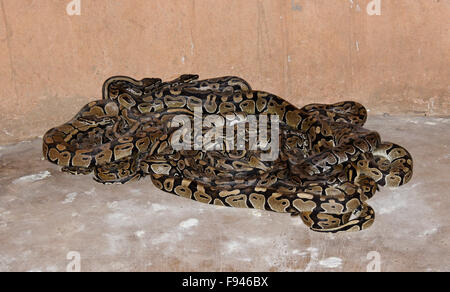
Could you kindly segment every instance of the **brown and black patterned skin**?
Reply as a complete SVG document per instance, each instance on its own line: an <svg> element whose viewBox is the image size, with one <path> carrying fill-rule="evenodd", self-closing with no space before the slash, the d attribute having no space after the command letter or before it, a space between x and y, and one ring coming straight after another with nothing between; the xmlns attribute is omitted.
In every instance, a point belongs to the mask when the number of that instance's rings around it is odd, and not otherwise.
<svg viewBox="0 0 450 292"><path fill-rule="evenodd" d="M232 207L253 208L297 215L314 231L325 232L356 231L367 228L373 224L375 216L374 210L366 203L381 186L401 186L411 179L413 166L412 157L405 148L390 142L382 142L378 133L363 128L367 115L365 108L356 102L346 101L330 105L320 104L311 104L299 109L277 96L266 92L253 90L245 80L231 76L202 80L198 80L198 75L183 75L173 81L165 82L157 78L147 78L139 81L123 76L113 77L104 82L102 99L88 104L70 121L47 132L43 138L43 155L49 161L62 166L62 170L74 174L86 174L94 172L94 180L103 183L127 183L149 175L155 186L164 191L205 203ZM226 150L227 143L234 143L223 137L223 150L187 150L175 151L170 142L177 128L170 125L176 115L184 115L193 120L195 107L202 107L203 114L215 114L235 124L244 123L249 115L277 115L280 121L279 154L274 161L265 161L261 159L262 150ZM245 139L250 129L246 128Z"/></svg>

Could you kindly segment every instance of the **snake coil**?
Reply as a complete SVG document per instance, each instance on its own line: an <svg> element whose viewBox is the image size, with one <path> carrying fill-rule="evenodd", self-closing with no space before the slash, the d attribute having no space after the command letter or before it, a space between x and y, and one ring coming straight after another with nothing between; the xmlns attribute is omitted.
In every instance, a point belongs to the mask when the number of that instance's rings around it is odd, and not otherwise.
<svg viewBox="0 0 450 292"><path fill-rule="evenodd" d="M127 183L149 175L155 186L164 191L205 203L224 206L260 209L297 215L314 231L325 232L355 231L367 228L373 224L376 212L366 203L381 186L398 187L411 180L413 166L412 157L405 148L393 143L382 141L378 133L362 128L367 118L367 111L360 103L347 101L331 104L312 104L298 108L277 96L266 92L253 90L245 80L232 76L199 80L197 75L182 75L174 80L165 83L160 78L146 78L139 81L125 76L110 77L103 85L103 99L86 104L77 115L67 123L49 130L43 137L43 155L49 161L61 166L63 171L75 174L94 173L94 180L103 183ZM222 122L236 126L243 125L243 137L219 135L224 147L220 148L185 150L175 150L170 141L181 127L173 127L172 121L177 116L183 115L190 122L195 121L195 108L201 108L204 113L218 117ZM247 148L252 130L245 126L251 115L260 116L279 116L279 135L268 140L278 142L280 146L279 155L270 161L262 159L265 150ZM245 147L238 150L229 148L244 137ZM208 133L208 129L202 129L193 137L194 141Z"/></svg>

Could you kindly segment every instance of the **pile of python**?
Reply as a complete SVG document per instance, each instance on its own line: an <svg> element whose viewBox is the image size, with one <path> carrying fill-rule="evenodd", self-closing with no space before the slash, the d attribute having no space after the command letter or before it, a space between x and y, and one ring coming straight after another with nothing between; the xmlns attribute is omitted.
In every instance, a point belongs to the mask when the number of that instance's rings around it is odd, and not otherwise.
<svg viewBox="0 0 450 292"><path fill-rule="evenodd" d="M412 158L406 149L393 143L382 141L378 133L362 127L367 117L367 110L357 102L346 101L333 104L312 104L298 108L277 96L266 92L253 90L245 80L233 76L199 80L197 75L182 75L173 81L164 82L158 78L146 78L139 81L123 76L110 77L103 85L103 99L86 104L69 122L49 130L43 137L43 155L49 161L61 166L63 171L73 174L87 174L93 172L95 180L102 183L124 183L135 181L148 175L156 187L167 192L204 203L232 207L253 208L291 214L300 217L303 222L314 231L325 232L356 231L370 227L374 223L375 213L367 202L381 186L398 187L411 180L413 164ZM278 139L279 151L275 159L264 161L261 157L267 150L242 148L238 150L225 148L175 150L171 143L173 136L180 127L174 127L171 121L177 116L182 115L194 120L196 107L209 115L215 115L234 124L244 123L246 116L279 116L278 135L269 139ZM248 142L249 127L243 127L245 131L244 139ZM228 136L222 140L224 144L232 142ZM209 129L202 129L200 135Z"/></svg>

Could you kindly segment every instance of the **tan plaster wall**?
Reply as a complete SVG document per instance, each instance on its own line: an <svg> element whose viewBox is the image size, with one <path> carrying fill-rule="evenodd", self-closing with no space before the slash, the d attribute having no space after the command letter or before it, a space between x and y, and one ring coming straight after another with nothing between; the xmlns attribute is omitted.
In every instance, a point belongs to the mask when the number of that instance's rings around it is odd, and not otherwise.
<svg viewBox="0 0 450 292"><path fill-rule="evenodd" d="M300 106L312 102L333 102L349 99L358 101L367 106L371 114L389 113L394 114L449 115L450 37L449 30L450 0L381 0L381 15L368 15L366 7L370 0L129 0L81 0L81 15L68 15L65 8L72 0L0 0L0 143L8 143L41 135L49 128L67 121L87 102L100 98L102 82L111 75L129 75L135 78L151 77L172 78L182 73L196 73L205 78L222 75L238 75L249 81L255 89L270 91Z"/></svg>

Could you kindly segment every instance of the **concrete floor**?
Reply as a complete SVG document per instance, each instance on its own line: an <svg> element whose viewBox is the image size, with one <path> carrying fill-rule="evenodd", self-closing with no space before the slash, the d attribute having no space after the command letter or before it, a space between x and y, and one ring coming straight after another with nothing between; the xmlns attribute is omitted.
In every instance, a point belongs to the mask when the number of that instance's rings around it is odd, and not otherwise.
<svg viewBox="0 0 450 292"><path fill-rule="evenodd" d="M398 189L384 188L369 201L377 213L375 224L367 231L345 234L319 234L311 231L297 218L269 212L211 206L170 195L156 189L148 178L132 184L107 186L94 182L90 176L73 176L60 172L58 167L41 159L41 139L0 147L0 271L64 271L74 263L71 251L80 256L81 271L364 271L379 266L382 271L450 271L449 223L450 163L450 118L403 118L370 116L367 128L379 131L383 140L396 142L409 150L414 158L415 175L410 183Z"/></svg>

